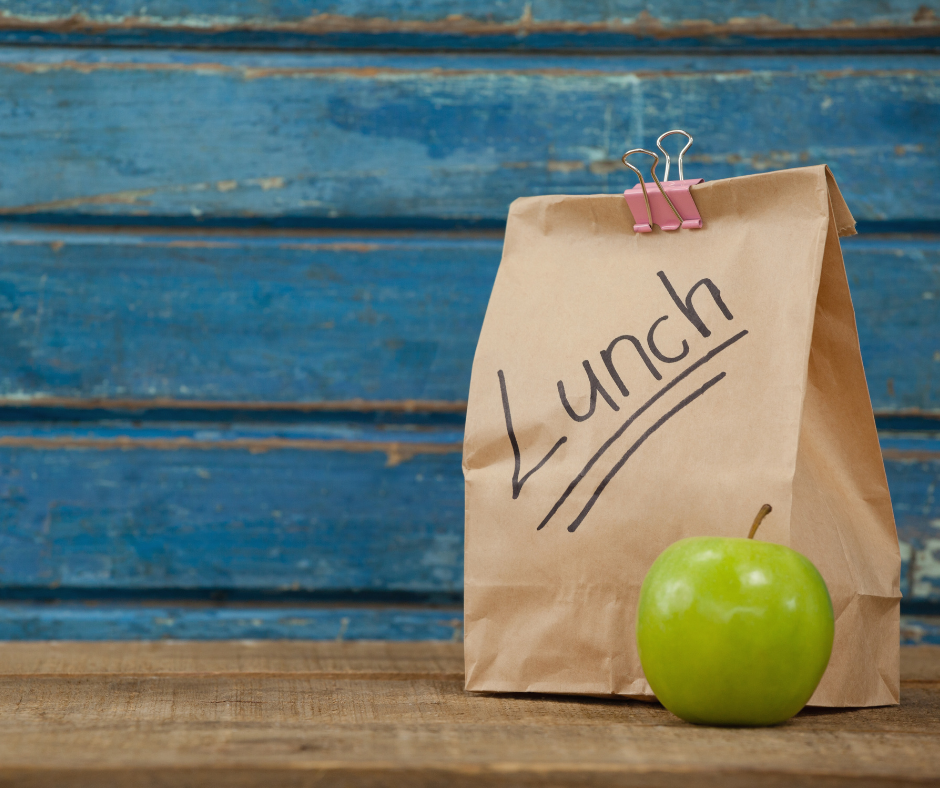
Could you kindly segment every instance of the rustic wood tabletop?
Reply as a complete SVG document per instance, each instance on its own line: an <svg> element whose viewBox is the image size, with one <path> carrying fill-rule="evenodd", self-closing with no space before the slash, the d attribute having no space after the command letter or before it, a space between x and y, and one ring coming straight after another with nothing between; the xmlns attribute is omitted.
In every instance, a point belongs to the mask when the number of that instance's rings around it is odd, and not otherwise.
<svg viewBox="0 0 940 788"><path fill-rule="evenodd" d="M903 647L901 706L855 710L806 710L783 726L767 729L723 729L687 725L656 704L620 700L538 695L481 695L464 693L462 645L446 643L235 641L167 642L25 642L0 644L0 784L37 786L433 786L754 786L887 786L940 784L940 646Z"/></svg>

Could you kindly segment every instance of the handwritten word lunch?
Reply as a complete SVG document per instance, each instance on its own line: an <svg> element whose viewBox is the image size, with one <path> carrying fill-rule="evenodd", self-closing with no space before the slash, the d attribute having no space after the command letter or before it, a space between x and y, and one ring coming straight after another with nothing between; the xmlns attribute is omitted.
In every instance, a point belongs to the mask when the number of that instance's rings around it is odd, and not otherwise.
<svg viewBox="0 0 940 788"><path fill-rule="evenodd" d="M657 343L656 331L669 316L664 315L653 322L646 335L646 346L638 337L628 334L617 336L598 354L612 382L623 397L628 397L630 392L614 361L614 351L621 342L633 348L656 382L664 379L650 355L663 364L674 364L686 358L691 350L685 338L678 353L669 356ZM598 450L564 492L537 528L544 527L604 453L629 427L638 417L675 386L714 357L747 334L746 329L714 348L662 387L630 416ZM660 271L657 276L680 312L703 337L708 338L712 333L693 304L693 298L701 288L708 293L724 317L730 322L734 318L722 297L719 289L710 278L700 279L682 299L664 272ZM575 531L612 478L646 439L676 413L688 405L725 377L723 372L708 381L673 408L637 439L599 485L580 513L568 527L569 531ZM545 456L530 470L521 476L521 453L513 427L505 373L499 369L498 376L507 431L514 455L514 470L512 480L512 498L517 500L526 481L549 461L556 452L567 440L567 435L559 438ZM559 380L557 386L560 403L569 417L580 424L595 414L598 394L613 411L620 411L620 406L600 380L587 358L582 363L589 385L589 405L586 412L578 414L569 401L563 381Z"/></svg>

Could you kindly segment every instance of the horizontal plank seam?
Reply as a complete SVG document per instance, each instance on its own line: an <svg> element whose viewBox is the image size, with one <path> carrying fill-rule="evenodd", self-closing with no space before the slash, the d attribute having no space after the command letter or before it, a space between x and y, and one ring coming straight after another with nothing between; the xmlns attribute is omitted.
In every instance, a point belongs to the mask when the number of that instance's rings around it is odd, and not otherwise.
<svg viewBox="0 0 940 788"><path fill-rule="evenodd" d="M161 409L177 410L234 411L266 411L307 413L318 412L381 412L413 414L432 413L463 414L467 409L467 400L429 400L415 399L393 400L368 400L359 398L310 402L187 400L168 398L141 399L125 398L120 399L34 396L0 397L0 409L55 408L82 410L123 410L133 412ZM874 410L875 417L887 419L908 418L921 418L936 419L940 430L940 410L906 408L894 410Z"/></svg>
<svg viewBox="0 0 940 788"><path fill-rule="evenodd" d="M490 77L495 74L512 77L535 76L551 78L613 78L627 76L643 79L673 78L678 81L699 81L704 77L754 79L755 69L725 67L691 70L663 68L657 69L624 67L618 70L607 70L596 68L576 68L568 66L493 67L482 64L476 68L444 67L429 65L425 67L362 66L268 66L230 65L207 60L189 63L116 61L92 62L68 59L54 62L0 62L0 70L10 70L25 74L44 74L61 71L89 74L100 72L174 72L207 75L232 75L247 81L263 79L318 79L338 77L369 80L389 79ZM906 68L855 68L847 67L817 71L819 77L830 80L885 77L896 78L932 76L940 69ZM15 216L103 202L111 202L115 195L109 194L0 208L0 216ZM117 193L126 198L140 198L155 194L155 189L133 189Z"/></svg>
<svg viewBox="0 0 940 788"><path fill-rule="evenodd" d="M885 448L882 453L884 459L905 462L927 462L940 461L940 451L920 450L913 450Z"/></svg>
<svg viewBox="0 0 940 788"><path fill-rule="evenodd" d="M332 217L284 215L234 215L202 216L197 220L182 214L150 214L148 219L138 214L89 214L39 211L25 214L8 215L0 221L0 233L15 234L26 227L41 233L81 236L108 234L146 237L141 246L164 246L163 239L175 236L195 236L220 237L224 239L281 238L315 238L356 235L368 238L375 237L379 246L398 240L416 240L448 241L476 238L489 242L501 240L505 232L505 218L421 216L406 214ZM864 242L934 243L940 229L940 219L907 217L888 219L857 219L856 224L857 236L851 242L854 248L860 248ZM102 198L100 194L89 198L74 198L64 202L82 205ZM22 237L22 245L34 245L50 241ZM104 194L108 198L133 195L135 190ZM193 185L216 188L224 180ZM704 156L699 161L712 164L713 158ZM182 248L193 242L183 240Z"/></svg>
<svg viewBox="0 0 940 788"><path fill-rule="evenodd" d="M789 40L800 39L916 38L936 36L940 31L940 25L930 19L915 23L855 22L851 25L835 22L828 25L802 28L770 18L738 19L723 23L704 20L682 20L671 25L647 14L634 21L607 20L595 22L581 22L562 20L536 20L528 9L519 19L502 22L484 21L457 15L438 20L398 20L381 17L362 18L326 13L292 20L254 19L233 23L221 17L199 16L197 24L181 24L175 20L164 21L157 17L128 15L115 21L98 21L87 14L77 13L57 20L19 15L0 16L0 31L36 31L87 35L138 30L183 33L265 32L316 35L351 33L362 34L398 34L429 33L471 36L499 35L526 36L536 34L620 34L660 40L738 36Z"/></svg>
<svg viewBox="0 0 940 788"><path fill-rule="evenodd" d="M466 400L372 400L358 399L312 402L293 402L259 401L233 402L209 400L179 400L168 398L140 399L76 398L63 397L26 396L13 398L0 398L0 408L33 408L102 409L136 411L161 409L220 410L315 412L331 411L370 412L374 411L402 413L465 413L467 408ZM940 420L940 411L936 415Z"/></svg>
<svg viewBox="0 0 940 788"><path fill-rule="evenodd" d="M197 440L185 437L175 438L133 438L121 436L114 438L88 438L72 437L50 438L3 436L0 440L0 448L50 449L65 450L133 450L137 449L171 451L178 450L245 450L255 454L278 450L335 451L358 453L378 452L387 454L387 466L392 467L421 454L443 454L462 453L463 446L462 442L434 443L419 443L342 440L271 438L252 439L246 438L215 441Z"/></svg>
<svg viewBox="0 0 940 788"><path fill-rule="evenodd" d="M121 436L112 438L0 436L0 448L16 448L46 450L156 450L160 451L203 450L247 451L254 454L285 450L367 453L386 453L388 466L392 467L422 454L461 454L464 443L456 441L443 443L419 442L401 442L330 439L250 438L212 440L198 440L186 437L172 438L136 438ZM940 462L940 451L892 449L887 448L882 451L883 459L904 462Z"/></svg>

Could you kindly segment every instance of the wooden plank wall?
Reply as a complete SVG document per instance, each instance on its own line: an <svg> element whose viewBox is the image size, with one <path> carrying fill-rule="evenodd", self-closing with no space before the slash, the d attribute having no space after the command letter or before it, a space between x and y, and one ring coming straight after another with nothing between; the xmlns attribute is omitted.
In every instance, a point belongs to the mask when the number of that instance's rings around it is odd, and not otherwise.
<svg viewBox="0 0 940 788"><path fill-rule="evenodd" d="M266 637L460 639L463 519L460 445L472 354L498 261L507 205L524 194L617 192L631 185L618 156L676 125L695 133L687 171L711 179L823 162L831 165L862 232L843 246L902 544L905 642L940 642L940 156L940 4L922 0L835 0L823 3L532 0L386 2L347 0L317 5L299 0L0 0L0 638Z"/></svg>

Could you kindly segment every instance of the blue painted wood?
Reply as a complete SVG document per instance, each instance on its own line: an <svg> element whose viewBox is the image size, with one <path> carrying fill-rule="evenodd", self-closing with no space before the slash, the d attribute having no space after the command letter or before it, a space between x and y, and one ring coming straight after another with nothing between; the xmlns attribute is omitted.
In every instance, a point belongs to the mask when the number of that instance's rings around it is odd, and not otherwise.
<svg viewBox="0 0 940 788"><path fill-rule="evenodd" d="M351 399L445 401L457 407L466 398L474 349L501 252L501 238L487 235L276 235L262 236L106 234L6 229L0 237L0 398L25 402L41 396L106 400L172 398L182 407L188 401L341 403ZM940 411L940 239L852 238L843 242L869 384L875 408L886 413L908 409ZM43 416L8 409L0 411L0 420Z"/></svg>
<svg viewBox="0 0 940 788"><path fill-rule="evenodd" d="M112 50L11 47L0 50L0 215L67 221L266 221L278 223L503 222L510 200L528 194L617 192L633 184L619 160L625 148L649 144L665 128L687 127L697 138L689 157L689 174L710 179L828 161L857 219L940 221L940 200L934 187L940 176L934 131L940 124L937 60L929 56L694 56L576 57L455 55L202 53L173 50Z"/></svg>
<svg viewBox="0 0 940 788"><path fill-rule="evenodd" d="M95 43L146 45L389 48L541 49L706 48L765 47L826 50L835 47L860 46L897 49L914 46L936 46L940 36L936 18L939 8L921 0L878 0L778 3L755 0L710 0L649 2L645 0L610 0L604 3L585 3L574 0L423 0L419 2L386 2L382 0L339 0L327 4L284 0L200 0L196 2L123 0L0 0L0 42Z"/></svg>
<svg viewBox="0 0 940 788"><path fill-rule="evenodd" d="M214 431L209 424L152 428L127 424L92 427L6 426L0 435L0 576L4 593L68 596L70 590L106 594L122 591L146 591L172 598L175 591L314 592L343 599L354 592L381 593L458 594L462 591L463 529L463 486L458 437L451 429L420 430L308 425L268 436L262 427ZM940 482L940 437L886 437L882 441L904 555L904 591L911 602L940 603L940 507L935 492Z"/></svg>
<svg viewBox="0 0 940 788"><path fill-rule="evenodd" d="M344 0L315 8L302 0L160 0L145 7L131 0L0 0L0 43L140 44L150 51L0 47L0 218L74 223L399 227L500 226L511 198L532 193L618 191L631 183L616 160L624 148L649 143L659 130L683 124L697 134L689 169L709 179L822 161L830 162L858 219L893 227L940 223L934 131L940 124L935 57L844 54L851 51L937 50L940 31L931 7L904 0L774 5L775 21L756 17L769 6L756 0L655 4L624 0L595 5L558 0L464 2ZM144 235L6 229L0 236L0 515L0 638L264 637L454 639L460 636L460 609L390 603L459 599L462 587L463 489L459 463L460 417L474 345L499 255L498 236ZM887 413L916 411L929 427L940 410L940 240L859 238L844 247L874 405ZM940 438L888 435L882 439L904 557L902 583L909 612L940 610ZM511 49L788 50L840 53L810 57L684 55L611 57L199 53L153 49L161 46ZM354 407L356 400L391 400L397 422L368 409L340 421L334 412L287 418L274 404ZM903 642L940 642L937 618L906 616ZM239 601L224 605L180 602L218 595ZM409 407L444 411L403 420ZM204 400L231 405L224 417Z"/></svg>
<svg viewBox="0 0 940 788"><path fill-rule="evenodd" d="M283 448L314 451L329 450L334 445L345 451L409 455L415 453L462 453L463 425L446 424L368 423L341 420L343 414L331 413L329 418L322 421L242 421L231 423L213 421L214 411L203 412L200 421L170 422L140 422L133 413L125 413L119 418L86 423L80 421L69 423L5 422L0 429L0 446L26 446L33 440L39 448L52 441L95 444L129 441L128 449L138 444L164 450L192 447L213 451L243 448L257 453ZM389 465L397 464L398 460L392 456Z"/></svg>
<svg viewBox="0 0 940 788"><path fill-rule="evenodd" d="M936 4L922 0L828 0L824 3L801 0L785 4L760 0L609 0L590 4L577 0L331 0L325 3L303 0L93 0L0 0L0 15L10 21L18 18L40 22L71 17L77 25L83 20L102 20L113 24L220 25L251 22L256 25L312 22L321 16L364 21L375 19L406 22L475 22L498 24L526 21L534 25L544 22L617 25L640 21L653 28L658 20L663 25L686 25L707 20L715 25L761 20L768 28L788 26L815 30L828 27L835 31L851 25L881 27L930 26L930 10L938 11Z"/></svg>
<svg viewBox="0 0 940 788"><path fill-rule="evenodd" d="M940 645L940 616L902 616L901 623L901 645Z"/></svg>
<svg viewBox="0 0 940 788"><path fill-rule="evenodd" d="M0 391L4 397L53 396L127 398L170 397L183 400L341 401L356 398L371 400L465 400L476 341L500 255L500 238L350 237L196 238L44 233L24 234L14 231L0 234Z"/></svg>
<svg viewBox="0 0 940 788"><path fill-rule="evenodd" d="M901 589L906 599L915 602L940 603L940 479L940 437L923 436L881 437L897 526L902 558Z"/></svg>
<svg viewBox="0 0 940 788"><path fill-rule="evenodd" d="M462 641L462 608L451 608L279 606L96 604L54 604L0 603L0 640L133 640L178 639L208 640L219 639L400 640L431 640ZM940 616L901 616L901 645L940 644Z"/></svg>
<svg viewBox="0 0 940 788"><path fill-rule="evenodd" d="M37 439L35 427L0 435L0 581L6 588L85 589L151 589L172 594L172 589L230 589L274 591L450 593L462 590L463 485L460 466L460 444L450 432L406 436L407 431L350 428L325 441L323 429L281 442L268 438L220 435L208 429L97 430L92 441L88 431L47 430Z"/></svg>
<svg viewBox="0 0 940 788"><path fill-rule="evenodd" d="M866 374L874 407L879 410L930 409L940 412L940 238L934 237L900 241L887 237L869 239L863 236L843 240L844 255L856 317ZM940 429L939 422L932 429Z"/></svg>
<svg viewBox="0 0 940 788"><path fill-rule="evenodd" d="M0 640L67 640L240 639L389 640L462 640L462 608L374 606L340 607L271 605L263 606L101 604L95 605L67 604L0 603Z"/></svg>

